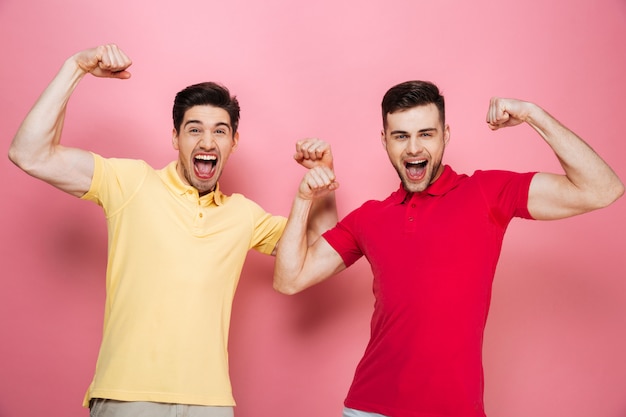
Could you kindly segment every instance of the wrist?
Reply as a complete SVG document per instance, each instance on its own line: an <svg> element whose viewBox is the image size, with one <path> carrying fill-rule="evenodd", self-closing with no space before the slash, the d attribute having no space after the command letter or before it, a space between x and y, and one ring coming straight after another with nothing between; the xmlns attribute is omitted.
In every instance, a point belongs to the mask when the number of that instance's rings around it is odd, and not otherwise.
<svg viewBox="0 0 626 417"><path fill-rule="evenodd" d="M301 205L312 205L313 201L313 199L311 196L298 192L295 198L295 202L296 201Z"/></svg>
<svg viewBox="0 0 626 417"><path fill-rule="evenodd" d="M542 108L531 102L527 102L526 107L525 116L523 120L527 123L532 126L536 126L536 125L541 123L541 122L545 116L545 113Z"/></svg>

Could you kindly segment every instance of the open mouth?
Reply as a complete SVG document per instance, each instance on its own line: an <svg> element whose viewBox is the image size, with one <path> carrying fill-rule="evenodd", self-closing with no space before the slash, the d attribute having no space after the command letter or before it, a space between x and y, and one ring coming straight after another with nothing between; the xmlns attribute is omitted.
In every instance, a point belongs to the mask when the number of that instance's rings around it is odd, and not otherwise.
<svg viewBox="0 0 626 417"><path fill-rule="evenodd" d="M405 165L406 171L409 178L410 179L415 181L420 180L423 178L426 172L426 169L428 162L426 159L423 160L406 162Z"/></svg>
<svg viewBox="0 0 626 417"><path fill-rule="evenodd" d="M217 161L217 156L209 154L199 154L194 156L194 171L196 176L201 179L208 179L212 178L215 173L216 169Z"/></svg>

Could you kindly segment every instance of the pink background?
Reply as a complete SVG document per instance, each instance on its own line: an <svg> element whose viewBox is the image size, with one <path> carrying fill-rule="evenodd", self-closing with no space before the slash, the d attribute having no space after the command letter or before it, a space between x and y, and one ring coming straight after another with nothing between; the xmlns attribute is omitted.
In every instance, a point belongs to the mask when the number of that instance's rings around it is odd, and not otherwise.
<svg viewBox="0 0 626 417"><path fill-rule="evenodd" d="M131 81L84 79L70 103L63 142L110 156L142 158L159 168L176 156L170 145L171 105L175 93L188 84L208 80L221 81L237 94L242 105L241 142L221 181L226 192L242 192L273 213L286 215L303 169L290 160L296 139L314 135L332 142L341 187L337 194L341 216L370 198L385 198L399 183L379 142L381 97L389 86L408 79L429 79L439 84L447 98L452 140L444 160L461 173L490 168L561 171L548 147L526 126L493 133L484 124L488 101L493 94L536 101L584 138L626 179L626 149L623 130L626 90L626 4L624 0L430 1L389 0L383 1L209 1L205 0L102 2L75 0L40 1L0 0L0 110L1 152L4 156L21 120L67 56L86 47L114 41L133 58ZM486 406L489 416L522 417L626 417L626 201L625 197L607 209L555 223L514 220L507 236L495 283L492 308L485 339ZM75 199L23 174L4 157L0 159L0 269L0 417L87 416L80 404L92 373L99 344L103 312L106 239L104 219L99 207ZM238 417L339 416L352 373L366 343L372 306L371 275L365 259L328 282L289 298L271 290L272 258L250 253L235 301L231 337L231 365Z"/></svg>

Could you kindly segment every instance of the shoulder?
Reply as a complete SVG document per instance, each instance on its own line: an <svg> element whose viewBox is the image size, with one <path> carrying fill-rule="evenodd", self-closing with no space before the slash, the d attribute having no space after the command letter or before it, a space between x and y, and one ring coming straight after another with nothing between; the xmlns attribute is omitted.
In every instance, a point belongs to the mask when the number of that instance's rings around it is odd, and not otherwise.
<svg viewBox="0 0 626 417"><path fill-rule="evenodd" d="M227 194L220 191L220 197L223 204L235 205L239 206L250 207L261 207L256 202L246 197L242 194L238 193Z"/></svg>
<svg viewBox="0 0 626 417"><path fill-rule="evenodd" d="M506 186L512 184L527 184L529 185L532 178L537 172L523 172L523 173L504 170L476 170L472 175L468 177L468 181L478 183L484 186Z"/></svg>
<svg viewBox="0 0 626 417"><path fill-rule="evenodd" d="M111 171L136 171L138 172L155 171L148 163L143 160L126 158L106 158L100 155L93 153L94 159L96 165L96 169Z"/></svg>
<svg viewBox="0 0 626 417"><path fill-rule="evenodd" d="M527 172L523 173L500 170L490 170L486 171L476 171L471 177L484 201L489 206L493 216L505 225L511 217L515 217L530 218L527 208L529 193L531 182L536 173L534 172Z"/></svg>
<svg viewBox="0 0 626 417"><path fill-rule="evenodd" d="M522 176L529 174L525 172L518 172L507 170L490 169L492 170L477 170L470 176L468 178L488 179L493 178L495 179L500 178L510 178Z"/></svg>
<svg viewBox="0 0 626 417"><path fill-rule="evenodd" d="M353 209L349 214L350 215L360 214L364 215L366 214L380 211L383 208L388 205L388 200L375 200L371 199L373 200L368 200L364 202L359 206Z"/></svg>
<svg viewBox="0 0 626 417"><path fill-rule="evenodd" d="M121 204L126 201L145 183L151 172L156 172L145 161L132 159L118 158L106 158L94 153L94 171L90 188L86 194L81 197L87 200L95 201L104 206L109 206L117 204Z"/></svg>
<svg viewBox="0 0 626 417"><path fill-rule="evenodd" d="M272 214L268 213L260 204L242 194L238 193L229 194L220 193L220 196L222 205L229 206L233 210L245 210L245 212L250 213L253 217L266 216L272 216Z"/></svg>

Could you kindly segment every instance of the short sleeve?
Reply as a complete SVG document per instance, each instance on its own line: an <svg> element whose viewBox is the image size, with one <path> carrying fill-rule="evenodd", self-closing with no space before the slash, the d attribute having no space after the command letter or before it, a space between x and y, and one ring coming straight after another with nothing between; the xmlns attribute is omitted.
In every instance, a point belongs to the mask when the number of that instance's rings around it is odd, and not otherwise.
<svg viewBox="0 0 626 417"><path fill-rule="evenodd" d="M359 211L363 208L359 208L350 213L333 228L324 233L322 236L333 248L340 256L347 267L353 264L364 255L358 242L359 220Z"/></svg>

